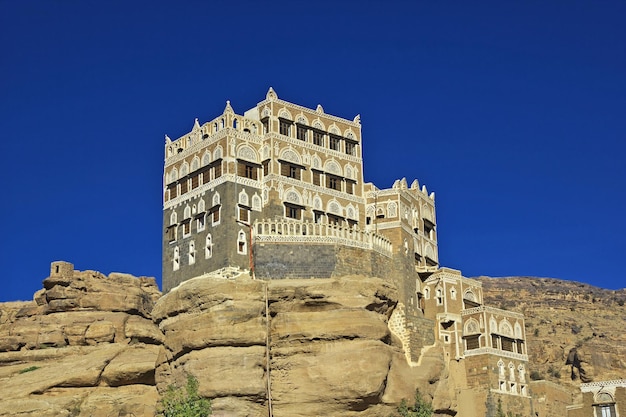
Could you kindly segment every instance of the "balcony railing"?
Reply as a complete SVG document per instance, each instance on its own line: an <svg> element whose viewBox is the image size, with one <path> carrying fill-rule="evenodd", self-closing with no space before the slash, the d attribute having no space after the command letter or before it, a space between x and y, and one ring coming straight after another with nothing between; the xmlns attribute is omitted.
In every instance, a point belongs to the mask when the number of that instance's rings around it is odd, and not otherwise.
<svg viewBox="0 0 626 417"><path fill-rule="evenodd" d="M360 230L355 226L351 227L337 225L330 223L322 223L302 222L283 220L257 220L253 225L255 243L305 243L328 244L341 244L347 246L372 250L387 257L392 257L392 246L390 241L384 237L368 231Z"/></svg>

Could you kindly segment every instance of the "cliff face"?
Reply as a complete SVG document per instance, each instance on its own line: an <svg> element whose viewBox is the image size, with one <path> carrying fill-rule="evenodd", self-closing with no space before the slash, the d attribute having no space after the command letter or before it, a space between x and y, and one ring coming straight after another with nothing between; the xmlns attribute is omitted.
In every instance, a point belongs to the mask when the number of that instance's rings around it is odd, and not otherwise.
<svg viewBox="0 0 626 417"><path fill-rule="evenodd" d="M498 307L521 312L525 315L526 330L531 370L531 377L549 380L572 388L576 392L581 381L580 370L575 368L572 380L572 367L566 364L570 352L575 348L583 370L582 379L591 379L598 381L624 378L626 374L626 335L624 331L626 324L626 289L616 290L608 290L581 283L547 278L518 277L500 278L480 277L484 291L484 302Z"/></svg>
<svg viewBox="0 0 626 417"><path fill-rule="evenodd" d="M455 413L454 384L445 377L448 373L439 345L427 350L417 368L408 365L400 342L390 333L387 322L397 304L396 288L384 280L354 276L330 280L295 280L255 281L246 276L224 276L191 280L161 298L154 280L119 274L103 275L93 271L75 272L69 278L49 277L33 302L0 304L0 408L0 416L153 416L160 394L171 384L183 384L186 373L198 377L200 394L213 399L214 416L266 416L271 405L274 416L388 416L403 398L412 399L416 386L445 413Z"/></svg>

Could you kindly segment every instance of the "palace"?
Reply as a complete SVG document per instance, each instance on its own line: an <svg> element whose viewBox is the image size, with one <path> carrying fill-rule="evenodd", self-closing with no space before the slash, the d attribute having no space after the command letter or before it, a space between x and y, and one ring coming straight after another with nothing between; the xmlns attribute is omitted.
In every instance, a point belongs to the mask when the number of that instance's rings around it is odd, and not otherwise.
<svg viewBox="0 0 626 417"><path fill-rule="evenodd" d="M321 105L310 109L282 100L271 87L264 100L242 114L236 114L228 101L222 115L202 125L196 120L190 132L175 140L166 137L165 153L163 213L163 289L166 293L186 280L222 270L247 270L253 279L324 278L353 274L380 277L394 282L398 289L400 302L389 320L389 327L402 343L407 361L414 367L428 349L438 346L444 349L452 379L469 416L495 416L497 397L508 407L529 416L532 408L527 377L528 361L523 315L482 305L482 283L463 277L459 271L439 266L434 195L415 180L409 185L405 179L397 180L389 189L380 189L373 184L364 182L360 116L350 120L326 114Z"/></svg>
<svg viewBox="0 0 626 417"><path fill-rule="evenodd" d="M416 280L419 273L434 272L438 265L434 194L428 194L425 185L420 189L416 180L408 187L406 180L399 180L389 189L379 189L372 184L363 182L361 127L359 116L349 120L326 114L321 106L313 110L284 101L270 88L265 99L242 115L236 114L228 102L223 114L201 126L197 119L191 132L174 141L166 138L164 180L163 286L165 292L187 279L227 267L247 269L257 278L326 278L355 270L349 258L352 252L366 255L359 272L376 275L381 266ZM286 256L294 247L298 252L296 257Z"/></svg>

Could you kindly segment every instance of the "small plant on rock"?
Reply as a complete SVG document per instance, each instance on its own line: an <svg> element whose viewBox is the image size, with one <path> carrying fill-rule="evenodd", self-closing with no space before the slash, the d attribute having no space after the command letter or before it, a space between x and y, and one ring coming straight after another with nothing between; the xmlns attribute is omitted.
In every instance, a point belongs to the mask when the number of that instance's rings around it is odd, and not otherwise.
<svg viewBox="0 0 626 417"><path fill-rule="evenodd" d="M186 386L184 388L180 388L173 385L168 386L167 390L160 402L157 416L164 417L206 417L212 414L211 404L210 400L200 397L198 393L198 380L193 376L188 374Z"/></svg>
<svg viewBox="0 0 626 417"><path fill-rule="evenodd" d="M39 369L39 367L37 366L31 366L20 370L18 373L21 374L33 371Z"/></svg>
<svg viewBox="0 0 626 417"><path fill-rule="evenodd" d="M433 414L433 409L431 404L425 401L418 390L416 390L415 397L415 401L413 406L409 406L406 400L403 399L397 409L397 414L394 416L407 417L431 417Z"/></svg>

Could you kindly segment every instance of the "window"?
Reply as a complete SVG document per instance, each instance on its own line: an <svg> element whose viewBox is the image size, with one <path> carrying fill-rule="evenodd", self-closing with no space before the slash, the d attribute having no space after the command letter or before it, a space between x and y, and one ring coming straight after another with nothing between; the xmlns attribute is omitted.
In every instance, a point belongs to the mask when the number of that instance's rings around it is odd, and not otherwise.
<svg viewBox="0 0 626 417"><path fill-rule="evenodd" d="M477 349L480 347L479 340L479 336L481 335L474 335L470 336L466 336L466 349L469 350Z"/></svg>
<svg viewBox="0 0 626 417"><path fill-rule="evenodd" d="M221 177L222 173L222 171L221 160L214 168L214 178L218 178Z"/></svg>
<svg viewBox="0 0 626 417"><path fill-rule="evenodd" d="M246 223L246 224L249 223L249 211L247 208L239 206L239 221Z"/></svg>
<svg viewBox="0 0 626 417"><path fill-rule="evenodd" d="M212 238L211 234L208 234L206 238L205 249L205 258L208 259L212 257L212 248L213 244L212 242Z"/></svg>
<svg viewBox="0 0 626 417"><path fill-rule="evenodd" d="M195 254L196 256L195 244L192 240L189 244L189 246L188 261L189 265L193 265L195 262Z"/></svg>
<svg viewBox="0 0 626 417"><path fill-rule="evenodd" d="M324 135L323 133L318 131L314 131L313 134L313 142L315 145L322 146L324 145L324 141L323 139Z"/></svg>
<svg viewBox="0 0 626 417"><path fill-rule="evenodd" d="M299 180L301 179L301 168L298 166L284 162L281 162L281 175Z"/></svg>
<svg viewBox="0 0 626 417"><path fill-rule="evenodd" d="M315 223L319 223L318 224L322 222L322 219L323 213L318 211L314 211L314 219Z"/></svg>
<svg viewBox="0 0 626 417"><path fill-rule="evenodd" d="M175 271L179 269L180 265L180 255L179 248L177 247L174 248L173 261L173 270Z"/></svg>
<svg viewBox="0 0 626 417"><path fill-rule="evenodd" d="M329 146L331 150L339 151L340 149L340 137L330 136Z"/></svg>
<svg viewBox="0 0 626 417"><path fill-rule="evenodd" d="M263 130L263 132L264 134L269 133L269 120L266 118L262 120Z"/></svg>
<svg viewBox="0 0 626 417"><path fill-rule="evenodd" d="M244 232L240 230L238 234L237 246L237 250L239 254L246 254L247 252L247 248L246 237Z"/></svg>
<svg viewBox="0 0 626 417"><path fill-rule="evenodd" d="M346 154L356 156L356 148L355 143L347 141L345 143L345 152Z"/></svg>
<svg viewBox="0 0 626 417"><path fill-rule="evenodd" d="M197 231L203 231L205 228L205 219L204 214L201 214L196 220L196 227Z"/></svg>
<svg viewBox="0 0 626 417"><path fill-rule="evenodd" d="M503 350L511 352L513 352L513 340L509 338L505 337L501 337L502 349Z"/></svg>
<svg viewBox="0 0 626 417"><path fill-rule="evenodd" d="M596 410L596 416L599 417L615 417L617 416L615 408L615 404L601 404L603 405L599 405L595 406Z"/></svg>
<svg viewBox="0 0 626 417"><path fill-rule="evenodd" d="M343 219L338 216L330 214L327 215L329 225L330 224L336 225L340 225L341 224Z"/></svg>
<svg viewBox="0 0 626 417"><path fill-rule="evenodd" d="M167 238L169 243L175 242L177 239L177 227L178 226L174 225L167 228Z"/></svg>
<svg viewBox="0 0 626 417"><path fill-rule="evenodd" d="M177 186L174 184L170 185L167 188L169 195L169 199L173 199L173 198L177 197Z"/></svg>
<svg viewBox="0 0 626 417"><path fill-rule="evenodd" d="M199 185L199 175L194 175L191 179L191 188L194 189L198 187Z"/></svg>
<svg viewBox="0 0 626 417"><path fill-rule="evenodd" d="M212 220L212 225L214 226L219 224L220 222L220 206L216 206L211 209L210 213Z"/></svg>
<svg viewBox="0 0 626 417"><path fill-rule="evenodd" d="M181 180L180 186L181 194L185 194L188 190L188 182L185 178L185 180Z"/></svg>
<svg viewBox="0 0 626 417"><path fill-rule="evenodd" d="M354 192L354 182L347 180L346 183L346 193L351 194L355 193Z"/></svg>
<svg viewBox="0 0 626 417"><path fill-rule="evenodd" d="M189 236L191 232L191 223L189 220L183 223L183 237Z"/></svg>
<svg viewBox="0 0 626 417"><path fill-rule="evenodd" d="M301 218L301 213L302 209L300 207L286 203L285 204L285 214L288 218L300 220Z"/></svg>
<svg viewBox="0 0 626 417"><path fill-rule="evenodd" d="M249 163L242 161L238 161L237 166L237 171L238 176L248 178L255 180L257 179L257 168L253 165Z"/></svg>
<svg viewBox="0 0 626 417"><path fill-rule="evenodd" d="M432 239L434 239L434 227L435 225L427 219L423 219L424 221L424 234L427 238Z"/></svg>
<svg viewBox="0 0 626 417"><path fill-rule="evenodd" d="M281 135L290 136L290 130L292 122L281 119L279 123L279 131Z"/></svg>
<svg viewBox="0 0 626 417"><path fill-rule="evenodd" d="M262 165L263 167L263 173L264 175L268 175L269 173L269 160L265 161L264 161Z"/></svg>
<svg viewBox="0 0 626 417"><path fill-rule="evenodd" d="M320 186L321 182L320 181L320 172L318 171L312 171L312 183L315 185Z"/></svg>
<svg viewBox="0 0 626 417"><path fill-rule="evenodd" d="M307 137L307 131L306 127L298 125L297 128L297 139L301 140L306 141Z"/></svg>
<svg viewBox="0 0 626 417"><path fill-rule="evenodd" d="M436 299L437 305L442 305L443 303L443 294L442 289L438 288L437 290L436 288Z"/></svg>
<svg viewBox="0 0 626 417"><path fill-rule="evenodd" d="M340 190L341 183L341 179L338 177L328 174L326 175L327 179L327 188L333 189L336 190Z"/></svg>

